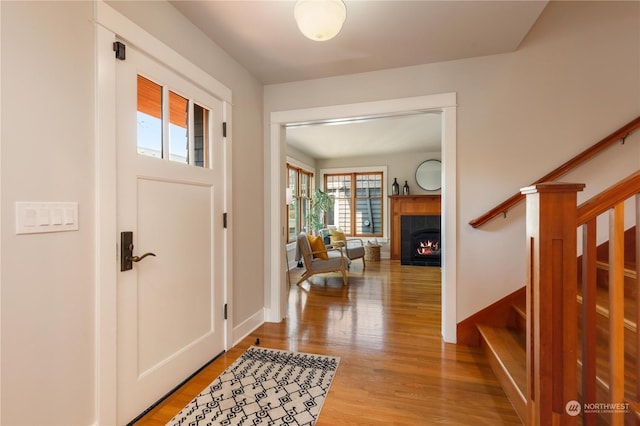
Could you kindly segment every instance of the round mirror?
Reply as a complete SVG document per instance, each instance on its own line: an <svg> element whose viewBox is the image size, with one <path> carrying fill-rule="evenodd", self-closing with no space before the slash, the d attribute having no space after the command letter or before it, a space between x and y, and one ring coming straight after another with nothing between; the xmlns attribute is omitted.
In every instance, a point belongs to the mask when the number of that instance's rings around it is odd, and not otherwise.
<svg viewBox="0 0 640 426"><path fill-rule="evenodd" d="M431 159L423 162L417 167L415 179L417 183L422 189L432 191L441 189L441 160Z"/></svg>

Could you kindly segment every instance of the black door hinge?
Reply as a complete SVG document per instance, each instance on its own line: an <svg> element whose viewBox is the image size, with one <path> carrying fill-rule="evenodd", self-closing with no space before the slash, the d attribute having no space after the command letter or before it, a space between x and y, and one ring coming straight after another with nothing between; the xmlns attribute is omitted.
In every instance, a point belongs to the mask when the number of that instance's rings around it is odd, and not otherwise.
<svg viewBox="0 0 640 426"><path fill-rule="evenodd" d="M225 302L223 310L224 312L224 320L227 320L228 308L227 310L227 305Z"/></svg>
<svg viewBox="0 0 640 426"><path fill-rule="evenodd" d="M222 124L223 137L227 137L227 124L228 123L224 122Z"/></svg>
<svg viewBox="0 0 640 426"><path fill-rule="evenodd" d="M227 213L225 213L227 212L223 213L223 228L227 228Z"/></svg>
<svg viewBox="0 0 640 426"><path fill-rule="evenodd" d="M126 58L126 47L124 43L118 42L114 42L113 45L113 50L115 53L115 58L121 60L125 60Z"/></svg>

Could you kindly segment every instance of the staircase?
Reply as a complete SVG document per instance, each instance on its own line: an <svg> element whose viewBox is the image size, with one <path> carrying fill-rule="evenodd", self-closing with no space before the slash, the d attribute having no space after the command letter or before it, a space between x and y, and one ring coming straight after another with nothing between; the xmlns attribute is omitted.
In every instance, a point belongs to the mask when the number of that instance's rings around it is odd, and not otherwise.
<svg viewBox="0 0 640 426"><path fill-rule="evenodd" d="M614 425L640 425L640 385L637 380L639 367L638 298L636 226L623 231L624 200L635 197L637 207L640 203L640 171L580 206L575 207L575 191L582 187L566 188L543 184L538 189L525 191L535 199L527 207L527 216L539 214L537 229L526 231L530 240L529 282L525 291L518 292L493 306L493 310L502 310L504 321L478 321L479 344L484 348L495 374L524 424L549 425L553 424ZM567 226L574 231L559 234L555 223L552 231L544 231L545 214L549 213L558 218L558 205L570 205L572 198L575 218L569 217ZM596 246L595 239L596 216L610 211L610 240ZM575 270L569 271L564 266L572 263L567 254L572 252L571 239L575 240L576 225L583 230L582 256L578 257ZM569 202L559 201L557 191L569 193ZM575 399L579 403L570 408L566 403ZM572 411L579 404L580 413ZM574 263L576 250L573 241Z"/></svg>
<svg viewBox="0 0 640 426"><path fill-rule="evenodd" d="M527 412L526 385L526 325L525 298L522 296L521 300L515 301L511 306L513 313L518 319L513 325L503 327L481 324L477 326L480 336L480 343L486 353L493 371L506 394L523 423L526 424Z"/></svg>
<svg viewBox="0 0 640 426"><path fill-rule="evenodd" d="M493 370L507 395L524 424L527 417L526 405L526 301L523 293L518 299L510 301L509 305L514 321L502 327L482 324L477 325L480 336L480 344L484 348ZM635 342L637 338L636 301L636 276L635 259L625 262L625 314L624 318L625 364L625 401L630 403L629 412L625 417L625 425L635 425L640 414L638 405L633 403L636 385L635 365L637 358L637 352ZM608 380L609 376L608 361L608 324L609 320L608 291L608 274L607 251L598 260L598 282L596 294L597 332L596 354L597 360L596 401L608 401ZM633 251L625 252L630 258L635 252L635 227L625 232L625 244L632 244ZM596 424L611 424L610 416L605 413L593 413ZM580 290L577 298L578 310L578 324L581 324L583 298ZM577 360L579 372L582 368L581 354ZM580 328L577 341L582 341ZM608 245L605 244L599 247L600 251ZM581 393L578 401L584 402Z"/></svg>
<svg viewBox="0 0 640 426"><path fill-rule="evenodd" d="M526 199L527 282L525 287L457 324L458 344L483 345L498 379L524 424L539 426L574 425L640 425L640 358L638 354L640 339L637 326L640 321L640 281L636 272L640 264L640 227L636 226L640 217L640 170L577 207L577 194L586 185L558 183L557 179L594 158L600 153L622 142L640 128L639 116L587 149L469 223L474 229L482 226ZM596 232L608 214L608 242L598 244L602 232ZM636 215L625 221L625 211L634 203ZM581 246L579 251L576 228L581 234ZM576 268L576 256L580 252Z"/></svg>

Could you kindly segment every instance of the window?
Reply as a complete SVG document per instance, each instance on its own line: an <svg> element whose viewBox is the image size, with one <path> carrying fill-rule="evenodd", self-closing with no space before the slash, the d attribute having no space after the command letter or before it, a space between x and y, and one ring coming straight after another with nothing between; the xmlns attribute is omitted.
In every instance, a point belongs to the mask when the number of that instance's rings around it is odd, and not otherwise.
<svg viewBox="0 0 640 426"><path fill-rule="evenodd" d="M205 168L210 168L209 131L211 111L189 99L165 87L138 74L137 81L137 148L138 154L154 157ZM168 123L165 128L164 123Z"/></svg>
<svg viewBox="0 0 640 426"><path fill-rule="evenodd" d="M324 175L324 186L327 193L335 199L334 204L327 213L327 224L336 226L344 231L347 236L383 236L383 172L353 173L330 174Z"/></svg>
<svg viewBox="0 0 640 426"><path fill-rule="evenodd" d="M309 228L309 220L310 200L313 189L313 173L291 165L287 163L287 187L291 194L290 204L287 205L288 228L288 241L291 242L295 241L297 236L300 232Z"/></svg>
<svg viewBox="0 0 640 426"><path fill-rule="evenodd" d="M137 119L137 135L138 153L144 155L159 158L163 158L162 127L162 86L159 85L143 77L138 75L137 82L137 102L138 106Z"/></svg>

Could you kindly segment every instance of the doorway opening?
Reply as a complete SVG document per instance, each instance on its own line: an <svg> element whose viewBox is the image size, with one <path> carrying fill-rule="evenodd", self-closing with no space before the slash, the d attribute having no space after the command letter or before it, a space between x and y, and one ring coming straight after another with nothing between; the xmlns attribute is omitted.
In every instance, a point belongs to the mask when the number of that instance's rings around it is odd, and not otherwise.
<svg viewBox="0 0 640 426"><path fill-rule="evenodd" d="M286 126L293 123L306 123L352 119L375 116L413 114L420 112L440 111L442 122L442 132L441 147L443 170L442 175L442 240L447 241L442 251L442 335L445 342L456 343L456 257L457 211L456 200L457 196L456 169L456 93L447 93L407 98L276 112L271 113L271 123L265 171L267 175L265 181L266 200L265 213L265 253L269 253L265 266L267 280L265 288L265 321L278 322L284 318L288 293L286 275L286 260L283 248L286 244L285 190L286 138Z"/></svg>

